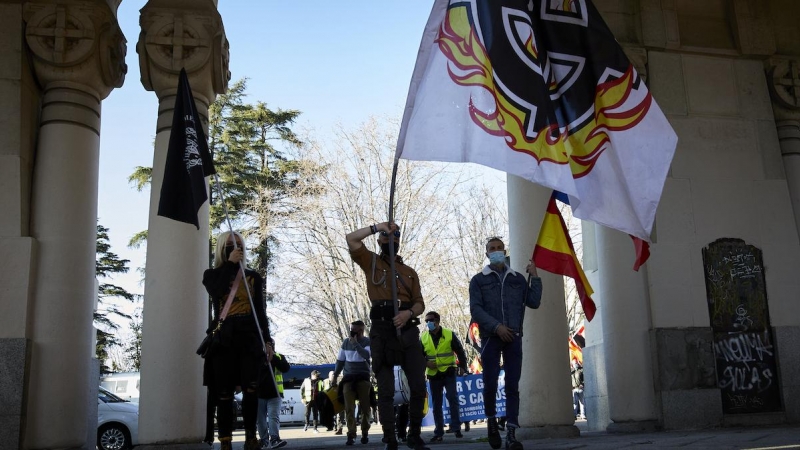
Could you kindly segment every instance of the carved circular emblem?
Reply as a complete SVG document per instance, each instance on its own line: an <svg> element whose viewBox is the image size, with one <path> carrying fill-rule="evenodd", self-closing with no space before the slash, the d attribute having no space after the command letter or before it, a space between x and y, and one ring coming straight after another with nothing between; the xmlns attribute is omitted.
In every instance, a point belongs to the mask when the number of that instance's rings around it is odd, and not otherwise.
<svg viewBox="0 0 800 450"><path fill-rule="evenodd" d="M100 37L101 49L99 53L102 71L103 80L108 86L119 87L123 85L124 79L127 72L127 66L125 63L125 58L127 50L126 39L118 29L108 29L103 32Z"/></svg>
<svg viewBox="0 0 800 450"><path fill-rule="evenodd" d="M791 60L785 60L777 64L770 70L769 77L769 87L774 100L775 100L783 106L795 110L800 110L800 68L797 61Z"/></svg>
<svg viewBox="0 0 800 450"><path fill-rule="evenodd" d="M200 68L207 62L212 50L208 36L203 32L202 27L196 28L187 23L181 15L161 19L156 22L148 29L145 42L147 52L151 59L152 63L161 69L170 72L178 73L184 67L188 73Z"/></svg>
<svg viewBox="0 0 800 450"><path fill-rule="evenodd" d="M219 94L227 92L228 83L231 78L231 73L229 69L229 62L230 58L229 43L224 32L223 32L214 38L214 64L215 62L213 83L214 85L214 91Z"/></svg>
<svg viewBox="0 0 800 450"><path fill-rule="evenodd" d="M91 55L95 39L95 30L91 19L77 8L68 9L64 6L54 6L40 9L28 20L26 30L26 40L33 53L38 57L56 66L70 66L81 62Z"/></svg>

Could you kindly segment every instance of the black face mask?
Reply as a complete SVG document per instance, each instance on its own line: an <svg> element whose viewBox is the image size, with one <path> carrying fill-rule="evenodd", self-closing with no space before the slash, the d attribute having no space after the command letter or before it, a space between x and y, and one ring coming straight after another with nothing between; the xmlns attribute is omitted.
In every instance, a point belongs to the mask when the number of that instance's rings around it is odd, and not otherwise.
<svg viewBox="0 0 800 450"><path fill-rule="evenodd" d="M230 244L232 245L226 245L224 250L224 254L225 260L229 260L227 259L231 256L230 255L235 248L234 245Z"/></svg>
<svg viewBox="0 0 800 450"><path fill-rule="evenodd" d="M389 243L381 243L380 245L382 253L388 255L389 255ZM400 244L398 243L400 242L394 242L394 255L396 256L398 253Z"/></svg>

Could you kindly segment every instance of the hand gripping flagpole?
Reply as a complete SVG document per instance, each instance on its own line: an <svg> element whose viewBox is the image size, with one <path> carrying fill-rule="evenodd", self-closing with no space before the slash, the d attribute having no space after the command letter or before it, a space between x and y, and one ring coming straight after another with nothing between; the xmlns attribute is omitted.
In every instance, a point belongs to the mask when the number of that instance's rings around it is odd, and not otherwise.
<svg viewBox="0 0 800 450"><path fill-rule="evenodd" d="M244 260L239 260L239 269L241 270L244 283L253 316L258 332L258 336L264 353L266 358L267 353L266 344L263 338L263 333L256 314L256 310L253 302L249 284L247 281L246 276ZM233 229L227 206L225 193L217 173L214 173L215 183L219 190L220 201L223 207L226 222L232 235L234 234ZM267 365L277 394L279 394L278 387L274 372L271 365L271 361L267 360ZM235 250L239 248L234 236L233 242Z"/></svg>

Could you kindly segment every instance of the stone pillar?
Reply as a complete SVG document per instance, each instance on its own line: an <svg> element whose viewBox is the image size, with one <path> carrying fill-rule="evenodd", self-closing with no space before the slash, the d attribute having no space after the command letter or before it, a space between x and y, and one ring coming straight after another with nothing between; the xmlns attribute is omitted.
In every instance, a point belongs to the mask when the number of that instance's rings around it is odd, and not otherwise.
<svg viewBox="0 0 800 450"><path fill-rule="evenodd" d="M781 120L776 122L778 136L790 198L793 209L797 231L800 237L800 121L796 120Z"/></svg>
<svg viewBox="0 0 800 450"><path fill-rule="evenodd" d="M568 345L568 327L566 315L564 285L562 276L539 270L543 285L543 294L540 308L535 310L527 309L523 326L523 368L520 383L521 400L519 418L521 427L517 435L519 439L564 437L579 436L579 430L575 427L572 406L570 369ZM534 184L517 176L508 175L509 238L511 265L515 270L524 271L531 257L552 190Z"/></svg>
<svg viewBox="0 0 800 450"><path fill-rule="evenodd" d="M151 0L141 11L140 22L142 29L137 47L144 88L157 94L159 103L152 177L144 299L139 436L140 444L197 443L204 437L206 394L202 382L202 359L194 353L207 327L207 295L202 284L202 273L208 266L208 202L199 211L200 228L161 217L157 213L180 69L186 69L201 119L207 123L208 108L216 94L225 92L229 78L227 44L221 18L212 0L172 1Z"/></svg>
<svg viewBox="0 0 800 450"><path fill-rule="evenodd" d="M86 402L86 387L90 382L93 334L92 314L96 295L95 277L97 203L100 129L100 103L114 88L122 85L126 68L124 63L125 41L113 12L105 1L39 1L24 4L25 36L31 52L35 74L43 90L43 96L36 159L33 173L31 234L38 242L37 268L31 318L33 343L28 385L27 413L24 448L71 448L83 446L86 440L89 406Z"/></svg>
<svg viewBox="0 0 800 450"><path fill-rule="evenodd" d="M27 398L25 394L26 375L29 371L31 342L30 337L31 327L29 322L33 297L36 244L29 232L31 184L40 98L40 93L27 60L22 6L19 2L11 3L0 2L0 105L0 198L0 328L0 428L0 441L5 448L21 448L22 430L25 420Z"/></svg>
<svg viewBox="0 0 800 450"><path fill-rule="evenodd" d="M603 319L604 309L602 268L598 264L596 237L596 229L601 226L589 221L581 221L583 246L583 267L588 280L595 291L592 297L597 307L593 320L585 322L585 335L586 345L582 350L583 358L584 380L585 385L584 396L588 430L593 431L604 431L611 422L609 418L608 397L608 388L606 380L607 371L605 365L605 348L603 340Z"/></svg>
<svg viewBox="0 0 800 450"><path fill-rule="evenodd" d="M800 237L800 87L800 60L794 59L773 58L767 61L767 83L770 90L779 143L787 185L795 219L795 226ZM791 423L800 423L800 385L795 374L795 368L800 366L800 356L794 349L800 341L800 321L795 315L785 314L779 317L772 316L773 328L777 358L779 362L779 377L786 420Z"/></svg>
<svg viewBox="0 0 800 450"><path fill-rule="evenodd" d="M609 412L612 423L606 429L611 432L630 432L655 430L658 418L655 397L649 333L651 326L647 274L647 267L643 266L638 273L632 270L635 252L630 237L623 233L603 226L595 226L598 264L602 280L598 288L598 298L602 298L602 324Z"/></svg>

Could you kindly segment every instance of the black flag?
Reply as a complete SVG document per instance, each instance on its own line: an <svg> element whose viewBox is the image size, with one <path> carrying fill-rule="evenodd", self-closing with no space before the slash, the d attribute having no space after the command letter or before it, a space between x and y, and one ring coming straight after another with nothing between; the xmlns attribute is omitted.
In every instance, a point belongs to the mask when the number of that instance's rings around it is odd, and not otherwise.
<svg viewBox="0 0 800 450"><path fill-rule="evenodd" d="M185 70L181 69L173 119L158 210L158 215L194 225L199 229L198 210L207 199L205 176L212 175L215 171L203 128L197 110Z"/></svg>

